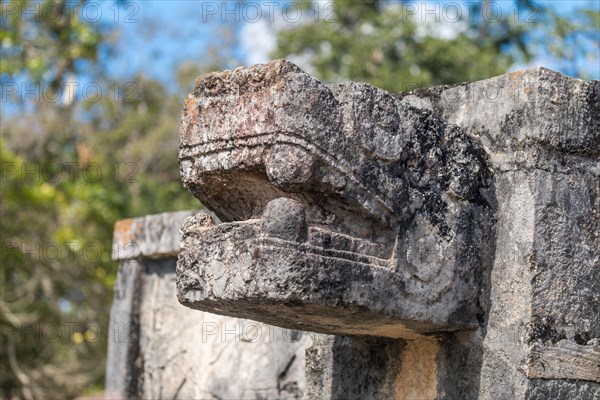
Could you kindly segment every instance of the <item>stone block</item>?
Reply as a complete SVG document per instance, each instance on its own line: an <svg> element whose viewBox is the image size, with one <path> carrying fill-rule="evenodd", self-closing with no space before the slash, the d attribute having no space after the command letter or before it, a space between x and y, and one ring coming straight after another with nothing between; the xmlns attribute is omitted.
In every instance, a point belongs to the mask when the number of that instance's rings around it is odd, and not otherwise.
<svg viewBox="0 0 600 400"><path fill-rule="evenodd" d="M185 104L180 131L180 164L183 184L223 222L189 217L182 228L182 250L177 261L177 294L180 302L191 308L324 334L307 352L307 399L400 398L483 399L600 398L598 339L600 334L600 81L585 82L539 67L481 81L394 94L360 83L324 84L288 62L279 60L268 64L201 76ZM421 383L419 376L434 377Z"/></svg>
<svg viewBox="0 0 600 400"><path fill-rule="evenodd" d="M120 261L110 321L106 385L106 397L115 399L131 398L152 399L175 398L214 399L301 399L304 388L304 348L312 341L307 333L283 329L252 321L190 310L177 302L175 280L176 256L179 252L180 227L184 217L211 218L207 212L186 212L159 214L119 221L115 227L115 257Z"/></svg>

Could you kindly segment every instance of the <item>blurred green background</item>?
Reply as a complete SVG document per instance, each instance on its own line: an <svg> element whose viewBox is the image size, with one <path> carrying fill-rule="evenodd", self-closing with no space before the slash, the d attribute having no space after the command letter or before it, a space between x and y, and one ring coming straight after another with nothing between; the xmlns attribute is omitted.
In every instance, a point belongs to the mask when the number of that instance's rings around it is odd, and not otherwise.
<svg viewBox="0 0 600 400"><path fill-rule="evenodd" d="M227 2L229 13L223 12L223 2L98 2L49 0L37 1L2 1L0 26L2 102L0 151L2 167L0 226L2 239L0 317L2 346L0 352L0 398L69 398L102 394L109 320L117 264L110 260L113 224L119 219L147 214L201 207L181 186L177 161L177 130L183 101L198 74L276 58L288 58L325 81L358 80L393 91L486 78L529 65L543 65L583 79L599 79L600 4L596 1L566 2L505 1L437 2L373 1ZM95 9L104 15L96 19ZM257 15L256 4L264 13Z"/></svg>

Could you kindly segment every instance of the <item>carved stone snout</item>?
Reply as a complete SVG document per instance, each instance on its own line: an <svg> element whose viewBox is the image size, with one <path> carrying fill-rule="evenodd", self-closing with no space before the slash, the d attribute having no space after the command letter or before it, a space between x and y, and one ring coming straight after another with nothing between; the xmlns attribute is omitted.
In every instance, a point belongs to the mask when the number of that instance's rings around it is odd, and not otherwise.
<svg viewBox="0 0 600 400"><path fill-rule="evenodd" d="M404 106L390 94L364 84L324 85L286 61L276 61L269 64L202 76L185 105L180 133L180 162L183 182L200 201L224 222L214 224L198 214L184 223L182 230L182 248L177 267L178 299L189 307L221 314L249 318L284 327L335 334L383 336L409 338L477 327L478 283L488 263L488 240L492 234L493 200L488 197L491 178L480 147L458 128L446 126L430 113Z"/></svg>

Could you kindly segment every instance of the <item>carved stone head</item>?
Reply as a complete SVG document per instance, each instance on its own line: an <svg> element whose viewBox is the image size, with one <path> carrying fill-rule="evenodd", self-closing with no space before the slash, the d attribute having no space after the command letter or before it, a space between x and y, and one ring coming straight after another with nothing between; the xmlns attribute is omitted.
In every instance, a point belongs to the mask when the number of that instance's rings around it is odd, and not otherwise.
<svg viewBox="0 0 600 400"><path fill-rule="evenodd" d="M220 221L201 215L189 218L182 226L182 248L177 267L178 298L186 306L215 313L253 319L289 328L336 334L372 335L407 338L475 327L482 307L477 301L482 273L488 267L494 212L492 177L478 143L457 127L445 125L433 112L406 106L398 97L363 83L323 84L287 61L275 61L268 64L201 76L185 103L180 131L180 165L183 183Z"/></svg>

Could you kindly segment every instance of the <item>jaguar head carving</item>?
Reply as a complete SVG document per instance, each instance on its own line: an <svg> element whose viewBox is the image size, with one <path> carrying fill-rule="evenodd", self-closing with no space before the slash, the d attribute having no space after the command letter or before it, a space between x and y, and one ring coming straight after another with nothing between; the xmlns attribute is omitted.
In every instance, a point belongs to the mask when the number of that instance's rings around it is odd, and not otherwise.
<svg viewBox="0 0 600 400"><path fill-rule="evenodd" d="M398 97L363 83L323 84L287 61L274 61L268 64L201 76L186 101L180 128L180 168L184 186L220 219L216 221L207 214L190 217L182 226L182 248L177 267L177 288L179 301L186 306L219 314L248 318L288 328L344 335L369 335L408 338L476 327L481 306L477 302L482 273L488 266L489 243L493 234L494 202L491 187L493 180L478 142L455 126L445 125L433 112L406 106Z"/></svg>

